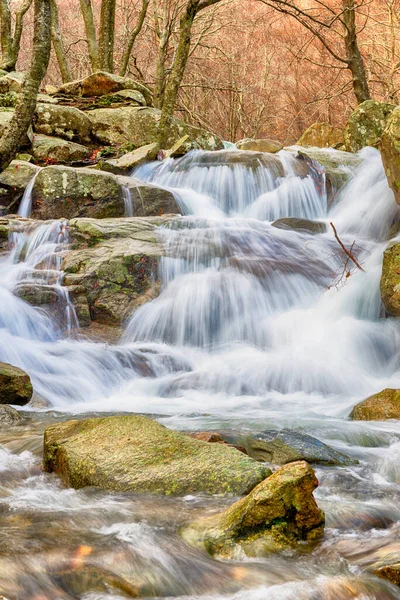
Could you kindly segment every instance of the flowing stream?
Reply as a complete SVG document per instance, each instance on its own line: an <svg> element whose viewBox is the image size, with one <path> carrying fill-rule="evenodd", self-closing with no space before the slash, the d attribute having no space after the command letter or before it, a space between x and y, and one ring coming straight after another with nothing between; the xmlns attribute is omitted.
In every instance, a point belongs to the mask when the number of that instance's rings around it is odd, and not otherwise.
<svg viewBox="0 0 400 600"><path fill-rule="evenodd" d="M347 419L354 404L386 387L400 387L400 321L385 317L379 291L382 257L390 230L399 222L399 209L388 186L378 151L364 149L347 185L332 199L327 190L324 173L314 164L301 174L290 151L243 165L235 152L193 153L183 158L140 166L134 175L173 191L184 215L158 231L166 252L158 265L162 289L158 298L140 307L128 320L120 344L109 345L70 335L77 325L73 308L62 285L61 258L69 250L66 223L56 221L23 229L10 237L10 252L0 257L0 360L20 366L32 376L38 407L48 402L48 408L30 408L26 425L0 431L0 594L9 600L117 599L132 596L137 586L141 596L196 598L207 600L380 600L400 598L400 589L368 573L367 567L389 553L400 552L400 422L353 422ZM269 428L289 428L310 434L360 461L356 467L316 469L320 484L315 497L328 516L325 537L312 553L290 552L238 563L215 561L186 546L177 535L180 524L193 517L221 510L233 501L228 498L188 497L176 499L105 493L94 489L75 490L64 488L56 477L40 471L43 427L74 414L113 413L117 411L150 414L169 427L190 430L259 432ZM55 309L48 312L24 302L23 289L33 282L54 298ZM276 228L271 222L289 216L326 224L324 233ZM333 233L328 223L333 222L343 242L353 249L364 271L348 266ZM22 205L29 215L29 189Z"/></svg>

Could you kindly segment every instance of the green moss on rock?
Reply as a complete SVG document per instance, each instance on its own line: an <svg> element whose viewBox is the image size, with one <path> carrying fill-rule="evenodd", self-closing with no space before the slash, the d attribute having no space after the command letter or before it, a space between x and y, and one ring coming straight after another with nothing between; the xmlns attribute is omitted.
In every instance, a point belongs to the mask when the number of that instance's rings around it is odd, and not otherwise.
<svg viewBox="0 0 400 600"><path fill-rule="evenodd" d="M305 131L297 142L297 145L323 148L342 148L344 144L344 137L343 130L333 126L330 123L324 122L322 123L316 123L312 125Z"/></svg>
<svg viewBox="0 0 400 600"><path fill-rule="evenodd" d="M350 414L350 418L355 420L381 421L389 419L400 419L400 390L388 388L366 399L355 406Z"/></svg>
<svg viewBox="0 0 400 600"><path fill-rule="evenodd" d="M26 405L30 400L33 393L33 387L29 376L26 372L19 368L6 363L0 363L0 404Z"/></svg>
<svg viewBox="0 0 400 600"><path fill-rule="evenodd" d="M380 144L382 135L391 114L396 107L391 104L383 103L372 100L367 100L358 106L356 110L351 115L346 125L344 132L345 146L347 151L352 152L356 152L367 146L370 146L378 148Z"/></svg>
<svg viewBox="0 0 400 600"><path fill-rule="evenodd" d="M400 317L400 243L394 243L388 247L384 253L383 259L382 272L380 283L380 290L383 303L388 312L393 316Z"/></svg>
<svg viewBox="0 0 400 600"><path fill-rule="evenodd" d="M138 416L115 416L110 417L68 421L48 427L44 435L44 467L46 471L58 473L66 484L78 489L87 486L97 486L107 490L146 492L169 495L182 495L203 492L214 494L245 494L271 473L269 469L244 455L235 449L222 445L198 441L183 434L169 429L146 417Z"/></svg>

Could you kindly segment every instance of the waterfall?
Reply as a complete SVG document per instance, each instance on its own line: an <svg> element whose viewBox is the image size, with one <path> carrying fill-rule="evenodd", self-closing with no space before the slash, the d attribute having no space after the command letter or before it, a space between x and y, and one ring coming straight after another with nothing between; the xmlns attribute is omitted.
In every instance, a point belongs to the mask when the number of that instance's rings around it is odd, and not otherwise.
<svg viewBox="0 0 400 600"><path fill-rule="evenodd" d="M31 179L26 187L19 206L18 214L23 217L30 217L32 212L32 193L35 183L37 177L41 170L41 168L38 168L35 174Z"/></svg>

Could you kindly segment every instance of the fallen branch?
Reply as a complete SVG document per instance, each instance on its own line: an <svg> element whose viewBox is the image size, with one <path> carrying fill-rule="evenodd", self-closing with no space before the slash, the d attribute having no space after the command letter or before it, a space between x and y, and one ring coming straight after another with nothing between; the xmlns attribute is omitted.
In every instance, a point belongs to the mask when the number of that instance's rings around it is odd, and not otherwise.
<svg viewBox="0 0 400 600"><path fill-rule="evenodd" d="M337 231L333 223L331 222L330 221L330 225L332 228L336 239L343 251L348 257L356 266L359 270L364 271L364 270L355 257L353 256L352 251L354 245L354 241L349 251L343 244L338 235Z"/></svg>

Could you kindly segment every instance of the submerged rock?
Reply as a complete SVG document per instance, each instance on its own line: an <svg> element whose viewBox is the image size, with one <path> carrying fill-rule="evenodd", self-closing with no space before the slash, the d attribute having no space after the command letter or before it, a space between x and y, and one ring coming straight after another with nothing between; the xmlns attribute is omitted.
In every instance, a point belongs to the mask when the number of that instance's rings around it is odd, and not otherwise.
<svg viewBox="0 0 400 600"><path fill-rule="evenodd" d="M400 204L400 107L396 107L391 113L381 139L380 149L384 166L389 184L394 193L397 204Z"/></svg>
<svg viewBox="0 0 400 600"><path fill-rule="evenodd" d="M297 145L324 148L341 148L344 144L344 137L343 130L333 126L330 123L324 122L322 123L316 123L312 125L305 131L297 142Z"/></svg>
<svg viewBox="0 0 400 600"><path fill-rule="evenodd" d="M48 160L58 162L66 162L81 161L87 159L91 156L91 150L80 144L62 139L60 138L36 134L33 139L31 152L36 160L44 162Z"/></svg>
<svg viewBox="0 0 400 600"><path fill-rule="evenodd" d="M396 105L379 102L372 100L367 100L359 105L356 110L352 113L345 127L344 133L345 145L347 151L352 152L356 152L367 146L379 147L380 141L388 120Z"/></svg>
<svg viewBox="0 0 400 600"><path fill-rule="evenodd" d="M34 131L38 133L50 136L54 136L81 143L86 143L90 142L91 136L91 121L85 113L76 108L68 106L41 103L37 105L34 121Z"/></svg>
<svg viewBox="0 0 400 600"><path fill-rule="evenodd" d="M304 231L308 233L315 234L325 233L327 231L327 227L325 223L317 221L310 221L310 220L293 217L288 217L284 218L281 218L273 222L271 226L281 229L288 229L295 230Z"/></svg>
<svg viewBox="0 0 400 600"><path fill-rule="evenodd" d="M101 220L89 219L76 219L69 221L69 232L73 245L73 250L66 255L62 267L65 272L64 285L69 287L72 302L82 311L83 325L89 325L90 319L108 325L119 325L132 311L137 306L157 295L157 264L163 250L155 232L155 227L168 222L168 218L126 218Z"/></svg>
<svg viewBox="0 0 400 600"><path fill-rule="evenodd" d="M390 419L400 419L400 390L388 388L364 400L355 406L350 414L350 418L354 420L367 420L380 421Z"/></svg>
<svg viewBox="0 0 400 600"><path fill-rule="evenodd" d="M384 253L383 259L382 272L380 283L380 290L383 304L391 316L400 317L400 243L394 243L388 247Z"/></svg>
<svg viewBox="0 0 400 600"><path fill-rule="evenodd" d="M0 427L7 426L13 426L18 424L22 421L22 417L16 409L10 406L4 404L4 405L0 404Z"/></svg>
<svg viewBox="0 0 400 600"><path fill-rule="evenodd" d="M345 466L357 464L358 462L345 454L332 448L312 436L294 431L284 429L282 430L268 430L247 439L245 444L248 454L253 458L260 461L276 464L285 464L300 460L304 460L310 463L332 466Z"/></svg>
<svg viewBox="0 0 400 600"><path fill-rule="evenodd" d="M261 152L274 153L278 152L283 149L283 145L279 142L274 140L268 139L253 139L247 138L237 142L236 147L240 150Z"/></svg>
<svg viewBox="0 0 400 600"><path fill-rule="evenodd" d="M300 542L314 541L322 536L324 528L324 514L318 507L313 496L313 491L318 484L314 471L306 462L300 461L284 466L261 483L244 498L236 502L224 512L192 522L182 529L181 536L191 545L204 549L212 555L224 558L238 558L244 554L251 557L264 555L270 552L294 547Z"/></svg>
<svg viewBox="0 0 400 600"><path fill-rule="evenodd" d="M128 106L119 108L104 108L92 110L87 113L91 121L93 134L101 143L109 145L129 145L133 148L138 148L153 143L157 136L161 113L160 109ZM168 148L172 146L183 136L189 135L182 149L182 154L194 149L215 150L223 148L222 141L218 137L203 129L189 125L175 117L172 122L170 133L167 143Z"/></svg>
<svg viewBox="0 0 400 600"><path fill-rule="evenodd" d="M19 368L6 363L0 362L0 404L26 405L29 402L33 394L33 387L29 376L26 372Z"/></svg>
<svg viewBox="0 0 400 600"><path fill-rule="evenodd" d="M146 417L138 416L116 416L110 417L68 421L47 427L44 436L44 467L46 471L58 473L66 484L78 489L87 486L97 486L108 490L146 492L170 495L182 495L204 492L214 494L246 494L271 473L269 469L228 446L221 444L211 444L193 439L179 432L173 431Z"/></svg>

